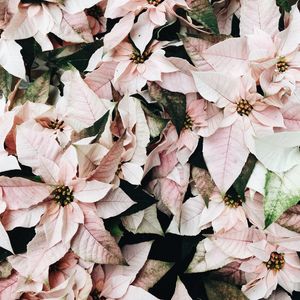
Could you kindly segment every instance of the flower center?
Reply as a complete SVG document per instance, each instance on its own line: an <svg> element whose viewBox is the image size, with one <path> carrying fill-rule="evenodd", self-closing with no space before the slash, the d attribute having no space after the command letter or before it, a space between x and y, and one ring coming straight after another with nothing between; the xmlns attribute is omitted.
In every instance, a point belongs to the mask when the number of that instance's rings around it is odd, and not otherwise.
<svg viewBox="0 0 300 300"><path fill-rule="evenodd" d="M191 130L193 125L193 121L189 115L187 114L186 113L183 127L185 129L189 129Z"/></svg>
<svg viewBox="0 0 300 300"><path fill-rule="evenodd" d="M157 6L163 1L161 0L147 0L148 4L152 5Z"/></svg>
<svg viewBox="0 0 300 300"><path fill-rule="evenodd" d="M50 121L48 125L51 129L63 131L64 121L62 120L60 121L59 119L55 119L55 121Z"/></svg>
<svg viewBox="0 0 300 300"><path fill-rule="evenodd" d="M231 208L236 208L242 205L242 200L240 196L236 196L234 199L232 196L228 195L226 195L223 200L224 200L225 205Z"/></svg>
<svg viewBox="0 0 300 300"><path fill-rule="evenodd" d="M86 10L87 14L88 15L94 17L96 19L97 19L103 15L102 11L99 6L95 5L90 8Z"/></svg>
<svg viewBox="0 0 300 300"><path fill-rule="evenodd" d="M65 206L72 202L73 202L74 198L73 193L68 186L60 185L62 186L59 186L52 192L53 198L56 202L58 204L59 204L64 207Z"/></svg>
<svg viewBox="0 0 300 300"><path fill-rule="evenodd" d="M141 54L137 52L133 52L130 57L131 60L136 64L144 63L149 57L150 57L151 53L147 51L143 51L145 52L142 54Z"/></svg>
<svg viewBox="0 0 300 300"><path fill-rule="evenodd" d="M277 71L281 73L285 72L288 68L289 67L286 61L285 57L279 57L279 58L276 64L276 69L279 70Z"/></svg>
<svg viewBox="0 0 300 300"><path fill-rule="evenodd" d="M251 112L253 108L252 105L246 100L242 99L237 103L237 107L236 109L237 113L241 115L242 116L244 115L249 116L249 115Z"/></svg>
<svg viewBox="0 0 300 300"><path fill-rule="evenodd" d="M268 261L266 262L265 263L268 270L273 270L277 271L281 270L284 266L285 262L284 255L283 253L272 252Z"/></svg>

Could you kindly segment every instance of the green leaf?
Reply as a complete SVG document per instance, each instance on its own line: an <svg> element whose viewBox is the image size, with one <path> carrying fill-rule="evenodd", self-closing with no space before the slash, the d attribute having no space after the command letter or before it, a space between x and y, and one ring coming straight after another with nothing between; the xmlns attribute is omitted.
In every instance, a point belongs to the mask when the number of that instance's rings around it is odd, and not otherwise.
<svg viewBox="0 0 300 300"><path fill-rule="evenodd" d="M167 111L171 118L171 120L175 127L178 133L179 134L183 127L186 114L186 97L183 93L172 92L162 88L156 83L152 82L149 86L148 90L150 97L158 102L163 105L163 106Z"/></svg>
<svg viewBox="0 0 300 300"><path fill-rule="evenodd" d="M119 218L109 218L111 219L104 220L105 226L106 229L110 232L112 236L117 237L119 238L123 236L123 231L120 227L121 222Z"/></svg>
<svg viewBox="0 0 300 300"><path fill-rule="evenodd" d="M106 124L108 120L109 115L109 111L107 111L104 115L91 126L82 130L82 131L78 133L78 138L82 139L84 138L91 137L96 135L96 136L91 143L93 143L97 142L100 138L105 128Z"/></svg>
<svg viewBox="0 0 300 300"><path fill-rule="evenodd" d="M296 0L276 0L276 4L285 11L290 12L292 7L292 5L293 5L298 1Z"/></svg>
<svg viewBox="0 0 300 300"><path fill-rule="evenodd" d="M2 93L6 99L11 91L12 81L12 75L8 73L5 69L0 66L0 97Z"/></svg>
<svg viewBox="0 0 300 300"><path fill-rule="evenodd" d="M165 119L157 115L150 110L144 105L142 105L143 110L144 110L151 137L154 138L160 136L161 133L166 126L169 121L169 119Z"/></svg>
<svg viewBox="0 0 300 300"><path fill-rule="evenodd" d="M200 23L206 28L210 30L215 34L219 34L218 24L211 5L208 0L192 0L190 4L191 9L188 12L189 16L194 20Z"/></svg>
<svg viewBox="0 0 300 300"><path fill-rule="evenodd" d="M13 104L12 102L12 107L14 107L18 105L21 105L28 101L30 101L36 103L46 103L48 99L49 95L50 87L50 74L49 72L45 72L44 74L37 78L34 82L30 83L23 96L20 97L16 99L15 98Z"/></svg>
<svg viewBox="0 0 300 300"><path fill-rule="evenodd" d="M85 45L78 51L70 55L66 56L56 59L56 62L54 59L54 62L58 67L62 68L70 64L72 65L81 72L82 72L87 68L89 60L93 53L97 50L103 45L103 41L101 40L97 40L97 41Z"/></svg>
<svg viewBox="0 0 300 300"><path fill-rule="evenodd" d="M242 291L235 286L225 282L213 280L208 280L204 282L204 284L208 299L211 300L247 300L247 298L242 292Z"/></svg>
<svg viewBox="0 0 300 300"><path fill-rule="evenodd" d="M265 223L265 227L267 227L274 222L288 209L294 205L297 204L300 198L300 185L295 185L292 179L294 176L294 180L299 177L295 177L292 170L281 177L274 173L270 171L266 174L265 190L264 207Z"/></svg>
<svg viewBox="0 0 300 300"><path fill-rule="evenodd" d="M250 154L244 166L240 175L235 181L233 184L234 187L237 194L243 198L244 198L244 193L246 186L254 168L257 161L256 157L254 155Z"/></svg>

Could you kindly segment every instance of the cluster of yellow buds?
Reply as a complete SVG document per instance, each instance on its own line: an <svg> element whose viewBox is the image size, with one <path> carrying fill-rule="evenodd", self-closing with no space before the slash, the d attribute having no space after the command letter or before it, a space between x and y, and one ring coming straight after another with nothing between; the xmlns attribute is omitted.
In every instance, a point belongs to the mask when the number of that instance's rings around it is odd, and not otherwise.
<svg viewBox="0 0 300 300"><path fill-rule="evenodd" d="M130 58L135 64L138 64L143 63L148 59L151 54L152 53L150 53L146 51L145 50L143 54L141 54L139 53L134 51L131 55Z"/></svg>
<svg viewBox="0 0 300 300"><path fill-rule="evenodd" d="M281 73L285 72L288 68L289 67L286 61L285 57L279 57L279 58L276 64L276 69L279 70L277 71Z"/></svg>
<svg viewBox="0 0 300 300"><path fill-rule="evenodd" d="M62 186L59 186L52 192L53 198L56 202L57 203L64 207L65 206L72 202L73 202L74 198L73 193L68 186L60 185Z"/></svg>
<svg viewBox="0 0 300 300"><path fill-rule="evenodd" d="M284 254L282 253L272 252L269 259L265 264L266 264L267 269L272 270L278 271L283 268L285 263Z"/></svg>
<svg viewBox="0 0 300 300"><path fill-rule="evenodd" d="M236 111L242 116L244 115L249 116L249 115L251 112L253 108L252 106L247 100L241 99L237 104L237 106Z"/></svg>
<svg viewBox="0 0 300 300"><path fill-rule="evenodd" d="M59 121L57 118L55 121L52 121L48 124L51 129L63 131L63 128L64 122L63 120Z"/></svg>
<svg viewBox="0 0 300 300"><path fill-rule="evenodd" d="M148 3L152 5L157 6L163 1L159 0L147 0Z"/></svg>
<svg viewBox="0 0 300 300"><path fill-rule="evenodd" d="M191 118L188 114L186 114L183 127L185 129L192 129L193 124L193 120Z"/></svg>
<svg viewBox="0 0 300 300"><path fill-rule="evenodd" d="M224 200L225 205L230 207L231 208L236 208L242 205L242 200L240 196L239 195L234 198L229 195L226 195L223 200Z"/></svg>

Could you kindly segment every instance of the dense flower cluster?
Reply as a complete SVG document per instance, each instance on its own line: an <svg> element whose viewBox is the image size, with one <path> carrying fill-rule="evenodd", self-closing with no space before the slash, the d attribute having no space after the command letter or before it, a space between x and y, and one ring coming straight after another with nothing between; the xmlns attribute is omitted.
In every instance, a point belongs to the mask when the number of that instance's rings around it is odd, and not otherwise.
<svg viewBox="0 0 300 300"><path fill-rule="evenodd" d="M81 300L113 300L270 299L286 300L299 297L300 287L300 180L300 14L296 1L256 0L47 0L0 0L0 300L76 299Z"/></svg>

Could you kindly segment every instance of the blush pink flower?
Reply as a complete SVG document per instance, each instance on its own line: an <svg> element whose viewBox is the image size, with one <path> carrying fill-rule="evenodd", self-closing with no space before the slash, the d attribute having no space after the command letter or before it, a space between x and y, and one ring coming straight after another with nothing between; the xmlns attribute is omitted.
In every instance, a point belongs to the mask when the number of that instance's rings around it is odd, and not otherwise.
<svg viewBox="0 0 300 300"><path fill-rule="evenodd" d="M193 72L196 85L200 94L207 100L215 103L217 107L223 108L224 117L220 124L220 128L212 135L204 139L203 152L206 163L213 178L221 192L226 192L240 173L250 151L255 154L254 142L254 138L273 133L273 127L284 127L283 118L279 108L268 104L268 99L264 99L261 95L256 92L256 86L255 82L248 74L242 77L236 77L214 72Z"/></svg>
<svg viewBox="0 0 300 300"><path fill-rule="evenodd" d="M76 178L77 168L77 161L71 148L69 148L61 158L59 162L41 158L47 166L48 171L40 172L45 183L39 185L42 193L37 192L40 196L40 201L31 204L29 203L20 208L26 209L28 216L30 215L41 228L45 231L49 248L61 241L67 244L72 238L76 232L79 225L84 223L84 216L81 205L85 203L93 203L103 198L111 188L111 185L94 180L87 181L85 178ZM28 220L16 219L13 216L18 213L17 207L18 200L14 198L15 206L8 206L11 210L6 217L11 227L22 226L26 227ZM15 192L6 192L4 201L9 202L13 193L17 193L22 199L22 192L17 190L20 183L16 183ZM6 184L9 184L10 179L3 177L1 181L0 186L5 189ZM48 197L45 197L44 184L50 192ZM32 209L32 205L37 205L37 209ZM39 206L42 210L37 210Z"/></svg>
<svg viewBox="0 0 300 300"><path fill-rule="evenodd" d="M198 99L197 94L188 94L186 97L186 114L183 127L178 137L177 142L170 146L168 152L175 150L178 160L181 164L185 164L188 160L195 150L198 144L199 138L202 134L208 124L206 120L207 119L207 115L205 107L206 103L203 99ZM176 127L172 125L169 129L168 134L174 134L169 131L176 131Z"/></svg>
<svg viewBox="0 0 300 300"><path fill-rule="evenodd" d="M217 190L211 195L208 207L204 207L200 217L200 226L204 226L210 222L215 232L225 232L231 230L231 229L242 230L242 228L248 228L247 219L242 205L243 202L240 196L234 196L228 195L222 196Z"/></svg>
<svg viewBox="0 0 300 300"><path fill-rule="evenodd" d="M300 283L300 261L296 251L280 245L278 245L266 240L261 240L252 244L247 248L253 253L253 257L247 260L241 264L240 269L245 272L247 283L241 289L250 300L254 300L269 297L276 288L278 284L290 293L300 290L299 281Z"/></svg>
<svg viewBox="0 0 300 300"><path fill-rule="evenodd" d="M92 42L93 38L90 32L87 19L82 10L95 4L99 1L93 0L89 0L82 4L78 1L74 2L68 0L61 4L61 1L55 0L44 1L40 3L23 3L18 0L13 0L9 2L9 11L12 15L12 18L2 34L5 39L24 39L34 37L41 46L43 50L50 50L54 48L47 35L50 31L64 40L71 42Z"/></svg>
<svg viewBox="0 0 300 300"><path fill-rule="evenodd" d="M172 65L164 55L165 51L161 49L162 45L158 42L152 43L145 51L141 51L128 42L125 41L120 44L110 53L103 59L106 61L118 62L115 71L113 82L115 88L123 93L127 93L132 94L140 91L146 85L147 81L160 81L162 73L169 73L177 71L177 69L173 64Z"/></svg>
<svg viewBox="0 0 300 300"><path fill-rule="evenodd" d="M300 19L300 14L296 6L291 12L288 26L286 29L278 33L273 37L269 34L261 30L256 30L254 34L248 36L249 58L254 76L258 77L261 86L266 95L274 95L280 92L282 94L286 93L290 94L295 92L300 79L299 58L300 57L299 50L299 38L296 32Z"/></svg>

